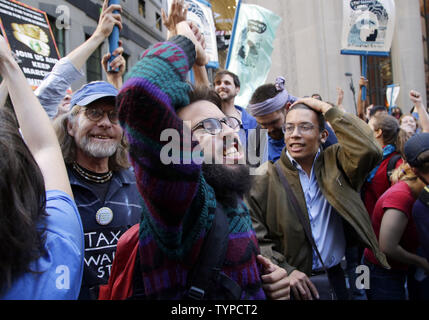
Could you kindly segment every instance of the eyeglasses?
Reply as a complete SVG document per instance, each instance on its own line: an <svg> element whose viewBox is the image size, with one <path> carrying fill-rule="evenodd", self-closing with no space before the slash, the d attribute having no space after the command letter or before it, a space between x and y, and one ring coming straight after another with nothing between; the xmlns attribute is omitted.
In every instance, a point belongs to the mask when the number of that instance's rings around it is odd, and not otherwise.
<svg viewBox="0 0 429 320"><path fill-rule="evenodd" d="M119 116L118 111L114 110L106 111L101 108L97 108L91 107L89 108L85 108L84 115L85 113L86 117L92 121L96 122L103 118L103 117L106 112L109 119L112 124L117 124L119 121Z"/></svg>
<svg viewBox="0 0 429 320"><path fill-rule="evenodd" d="M203 120L197 124L192 128L192 132L199 129L203 129L208 133L212 135L216 135L223 131L222 124L223 123L224 123L228 126L233 129L236 129L240 127L241 123L237 118L228 116L222 119L210 118Z"/></svg>
<svg viewBox="0 0 429 320"><path fill-rule="evenodd" d="M295 128L296 127L298 127L299 132L302 134L308 134L316 127L312 124L308 123L302 123L295 126L296 125L290 124L286 124L282 126L282 130L285 135L290 135L294 132Z"/></svg>

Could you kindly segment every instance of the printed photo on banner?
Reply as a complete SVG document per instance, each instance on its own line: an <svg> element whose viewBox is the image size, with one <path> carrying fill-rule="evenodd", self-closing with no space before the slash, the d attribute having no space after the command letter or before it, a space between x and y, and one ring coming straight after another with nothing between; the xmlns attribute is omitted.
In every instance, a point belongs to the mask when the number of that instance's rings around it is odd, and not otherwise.
<svg viewBox="0 0 429 320"><path fill-rule="evenodd" d="M46 13L37 9L17 1L9 0L0 0L0 27L3 35L8 43L27 79L30 85L35 89L41 82L46 74L50 72L53 67L60 57L55 41Z"/></svg>
<svg viewBox="0 0 429 320"><path fill-rule="evenodd" d="M202 0L185 0L185 4L188 5L188 10L187 19L197 24L200 31L205 37L206 49L206 53L209 58L209 62L207 66L213 68L218 68L219 64L217 48L216 36L212 10L211 5L209 2ZM171 6L172 0L163 0L164 5L163 6L166 12L170 13L169 12Z"/></svg>
<svg viewBox="0 0 429 320"><path fill-rule="evenodd" d="M253 92L261 85L265 83L267 77L271 67L271 58L276 30L281 20L281 18L265 8L256 5L242 4L237 8L238 12L234 27L227 59L226 68L238 76L242 85L239 94L235 99L235 103L242 106L247 106Z"/></svg>
<svg viewBox="0 0 429 320"><path fill-rule="evenodd" d="M342 51L389 52L394 32L395 16L395 5L394 0L343 0L343 24L342 47Z"/></svg>

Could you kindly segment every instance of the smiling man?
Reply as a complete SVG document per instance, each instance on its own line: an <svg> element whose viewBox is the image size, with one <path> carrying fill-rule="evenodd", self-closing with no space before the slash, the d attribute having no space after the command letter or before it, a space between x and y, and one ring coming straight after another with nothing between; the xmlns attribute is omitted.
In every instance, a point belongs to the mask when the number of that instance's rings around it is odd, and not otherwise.
<svg viewBox="0 0 429 320"><path fill-rule="evenodd" d="M365 247L374 248L377 257L383 266L387 266L386 258L380 250L368 215L360 197L359 192L367 175L381 158L381 151L373 137L371 129L361 120L334 107L327 103L311 98L304 98L294 103L285 115L285 121L283 127L285 146L278 161L274 163L270 161L259 168L251 190L246 199L262 253L287 271L293 297L298 300L316 299L324 295L314 285L309 277L324 273L324 264L338 299L348 299L343 272L340 263L345 253L346 245L350 245L357 240ZM282 185L277 169L284 175L290 186L304 217L306 225L302 226L292 203L291 196ZM326 141L328 134L325 128L325 119L331 124L339 142L325 149L320 146ZM308 227L320 253L323 263L319 259L304 231L304 227Z"/></svg>
<svg viewBox="0 0 429 320"><path fill-rule="evenodd" d="M160 299L263 299L267 296L274 299L285 299L289 297L289 285L286 279L286 272L259 255L259 248L248 211L241 197L250 189L249 167L239 161L243 159L243 151L238 137L239 121L234 117L226 115L221 111L221 99L214 91L207 88L191 88L186 81L187 74L194 63L203 67L207 61L205 53L186 21L176 25L177 33L167 41L156 44L145 51L141 59L131 70L123 87L118 95L119 117L130 144L130 157L135 170L136 180L144 202L139 228L133 228L121 238L108 286L103 289L99 299L123 299L127 298ZM162 158L162 149L170 142L160 139L166 129L178 132L181 162L165 164ZM225 226L225 237L218 234L215 242L224 246L224 254L206 247L210 232L219 225ZM220 260L215 264L200 260L208 256ZM203 278L197 271L200 264L206 265ZM131 284L126 279L132 279Z"/></svg>
<svg viewBox="0 0 429 320"><path fill-rule="evenodd" d="M227 70L219 70L214 77L213 86L215 91L217 92L221 99L221 109L224 114L230 116L237 118L240 122L240 130L238 133L239 137L245 151L247 163L256 168L268 159L267 137L264 131L260 130L256 119L252 116L243 108L235 104L235 99L240 91L240 82L237 75Z"/></svg>
<svg viewBox="0 0 429 320"><path fill-rule="evenodd" d="M111 84L101 81L89 83L74 93L70 102L70 111L56 119L54 123L62 150L74 196L81 217L85 235L85 257L84 274L79 299L97 299L99 286L107 283L109 276L119 237L131 226L139 221L141 209L141 198L138 192L133 172L127 169L130 167L127 157L127 143L118 119L118 113L114 103L118 92Z"/></svg>

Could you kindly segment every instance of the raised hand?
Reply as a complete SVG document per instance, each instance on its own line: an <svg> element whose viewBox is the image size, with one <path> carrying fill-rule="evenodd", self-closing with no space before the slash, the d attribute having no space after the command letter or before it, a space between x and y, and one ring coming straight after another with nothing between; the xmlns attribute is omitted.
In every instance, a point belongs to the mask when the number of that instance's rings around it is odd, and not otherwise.
<svg viewBox="0 0 429 320"><path fill-rule="evenodd" d="M96 30L95 29L94 35L98 35L102 36L106 38L111 34L114 26L118 26L121 31L122 28L122 18L120 13L112 13L116 11L122 12L122 7L119 5L112 5L108 6L108 0L104 0L104 1Z"/></svg>
<svg viewBox="0 0 429 320"><path fill-rule="evenodd" d="M176 28L177 24L183 21L186 21L187 17L188 5L184 5L184 0L173 0L173 1L170 8L170 12L168 16L164 10L165 9L161 9L161 15L163 24L166 26L169 31L169 35L170 37L178 34Z"/></svg>
<svg viewBox="0 0 429 320"><path fill-rule="evenodd" d="M125 72L126 66L126 61L123 55L124 50L122 46L122 41L119 41L119 47L113 51L113 56L117 56L110 64L110 66L112 71L108 71L108 62L111 56L111 53L106 53L102 58L101 62L103 69L106 73L107 81L117 88L119 90L122 86L122 81L123 83L122 77ZM117 72L112 70L119 70Z"/></svg>

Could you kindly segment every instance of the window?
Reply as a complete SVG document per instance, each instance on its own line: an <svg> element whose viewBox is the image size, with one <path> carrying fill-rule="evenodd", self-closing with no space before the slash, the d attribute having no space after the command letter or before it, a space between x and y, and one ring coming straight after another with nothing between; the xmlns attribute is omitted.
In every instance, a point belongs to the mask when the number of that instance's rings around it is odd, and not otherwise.
<svg viewBox="0 0 429 320"><path fill-rule="evenodd" d="M160 31L162 31L162 22L160 14L156 13L156 28Z"/></svg>
<svg viewBox="0 0 429 320"><path fill-rule="evenodd" d="M146 1L142 0L139 0L138 3L138 8L140 16L144 17L145 19L146 15Z"/></svg>
<svg viewBox="0 0 429 320"><path fill-rule="evenodd" d="M49 24L50 24L52 31L58 50L61 57L63 57L66 55L65 44L65 28L59 29L56 26L56 18L52 17L53 16L48 15Z"/></svg>
<svg viewBox="0 0 429 320"><path fill-rule="evenodd" d="M101 46L103 45L100 45L88 59L86 65L87 82L96 81L102 80L102 71L101 60L102 56L101 51ZM86 40L91 36L87 35L86 35Z"/></svg>

